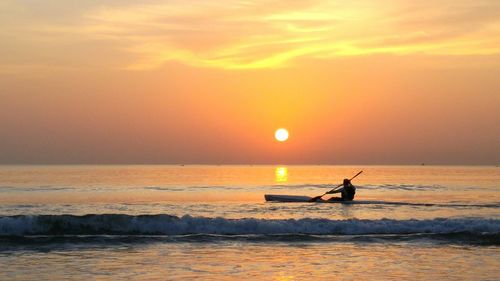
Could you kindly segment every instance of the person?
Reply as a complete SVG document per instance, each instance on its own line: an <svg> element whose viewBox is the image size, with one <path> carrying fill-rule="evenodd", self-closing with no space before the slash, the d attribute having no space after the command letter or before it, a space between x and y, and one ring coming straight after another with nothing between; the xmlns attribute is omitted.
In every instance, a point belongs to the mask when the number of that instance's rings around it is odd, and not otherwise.
<svg viewBox="0 0 500 281"><path fill-rule="evenodd" d="M338 189L330 190L332 191L327 192L327 194L341 193L341 197L332 197L327 200L330 201L352 201L354 198L356 190L356 187L352 185L351 181L348 179L344 179L342 188Z"/></svg>

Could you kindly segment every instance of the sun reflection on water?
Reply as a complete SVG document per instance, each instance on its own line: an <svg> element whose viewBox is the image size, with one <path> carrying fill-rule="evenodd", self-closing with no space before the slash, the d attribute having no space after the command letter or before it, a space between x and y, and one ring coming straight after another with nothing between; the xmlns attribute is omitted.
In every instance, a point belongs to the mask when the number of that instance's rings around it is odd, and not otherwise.
<svg viewBox="0 0 500 281"><path fill-rule="evenodd" d="M292 276L279 276L278 278L277 276L275 280L278 281L290 281L294 280L294 277Z"/></svg>
<svg viewBox="0 0 500 281"><path fill-rule="evenodd" d="M288 171L286 167L277 167L275 170L276 179L274 180L277 182L287 182L288 178Z"/></svg>

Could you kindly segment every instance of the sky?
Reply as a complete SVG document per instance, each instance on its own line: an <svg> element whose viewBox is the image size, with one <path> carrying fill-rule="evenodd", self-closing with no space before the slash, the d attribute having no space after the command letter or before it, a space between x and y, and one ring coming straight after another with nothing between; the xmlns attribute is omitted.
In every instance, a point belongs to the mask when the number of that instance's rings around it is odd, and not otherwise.
<svg viewBox="0 0 500 281"><path fill-rule="evenodd" d="M427 1L382 0L378 1L242 1L129 1L2 0L0 4L0 164L422 164L470 164L499 165L500 154L500 1L471 0ZM288 128L290 136L286 143L274 140L275 129Z"/></svg>

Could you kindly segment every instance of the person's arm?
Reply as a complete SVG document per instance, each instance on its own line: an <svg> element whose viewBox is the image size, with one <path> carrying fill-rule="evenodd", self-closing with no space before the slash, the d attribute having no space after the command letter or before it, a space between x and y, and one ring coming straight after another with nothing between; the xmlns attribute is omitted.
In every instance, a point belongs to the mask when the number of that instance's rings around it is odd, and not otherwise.
<svg viewBox="0 0 500 281"><path fill-rule="evenodd" d="M326 193L328 194L341 193L344 189L343 187L339 189L334 189Z"/></svg>

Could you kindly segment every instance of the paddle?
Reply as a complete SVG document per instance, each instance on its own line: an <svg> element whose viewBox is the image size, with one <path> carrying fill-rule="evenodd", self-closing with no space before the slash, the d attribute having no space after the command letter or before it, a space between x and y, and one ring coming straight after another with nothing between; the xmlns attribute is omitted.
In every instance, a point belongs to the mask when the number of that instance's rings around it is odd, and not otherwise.
<svg viewBox="0 0 500 281"><path fill-rule="evenodd" d="M308 202L314 202L316 201L325 195L334 190L344 185L342 184L341 184L337 186L331 190L327 192L322 195L314 197L308 200ZM360 171L349 180L350 181L352 180L362 173L364 171Z"/></svg>

